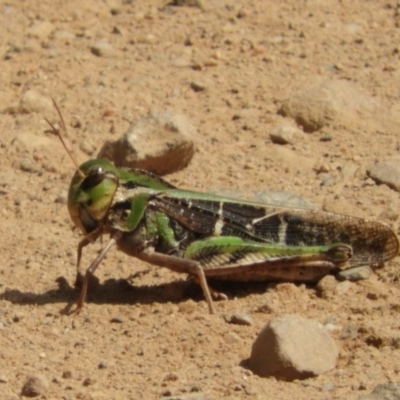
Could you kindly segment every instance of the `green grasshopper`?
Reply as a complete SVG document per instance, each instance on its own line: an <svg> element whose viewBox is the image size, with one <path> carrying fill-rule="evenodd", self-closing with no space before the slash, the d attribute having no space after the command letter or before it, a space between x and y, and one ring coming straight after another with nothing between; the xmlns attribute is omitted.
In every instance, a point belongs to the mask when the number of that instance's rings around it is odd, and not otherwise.
<svg viewBox="0 0 400 400"><path fill-rule="evenodd" d="M77 283L82 283L76 310L83 308L89 280L109 250L115 245L123 252L152 264L193 276L202 288L210 313L215 313L212 296L206 278L243 281L317 281L327 274L333 274L341 270L362 265L379 266L396 256L399 251L399 241L392 229L380 222L320 211L272 206L179 189L153 173L138 169L117 168L107 160L93 159L79 165L71 181L68 197L68 209L73 222L84 234L77 251ZM110 240L82 276L79 269L83 248L104 234L109 234ZM47 121L58 136L67 150L59 130ZM65 124L58 108L55 104L64 128Z"/></svg>

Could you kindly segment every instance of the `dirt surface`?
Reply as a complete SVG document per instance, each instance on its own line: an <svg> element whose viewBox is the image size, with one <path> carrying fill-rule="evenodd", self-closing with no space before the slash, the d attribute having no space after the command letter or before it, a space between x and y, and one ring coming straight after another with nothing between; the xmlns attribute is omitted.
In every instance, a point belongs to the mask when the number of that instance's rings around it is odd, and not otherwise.
<svg viewBox="0 0 400 400"><path fill-rule="evenodd" d="M189 167L166 178L176 185L197 190L228 188L244 191L271 189L293 192L325 209L366 218L381 218L398 231L399 195L394 191L367 178L367 168L375 162L395 158L399 148L398 133L355 130L350 123L329 125L310 134L301 131L292 145L272 144L269 134L274 127L284 124L294 126L294 122L277 114L283 101L316 78L349 80L378 101L387 112L399 111L399 33L396 1L230 1L204 0L203 7L164 7L163 1L10 1L0 4L0 110L0 193L1 209L0 240L2 244L0 319L0 399L18 399L29 376L39 376L39 399L131 399L203 394L209 399L356 399L382 383L399 382L400 364L398 258L390 262L367 281L350 284L346 290L323 299L314 288L290 283L222 286L230 300L216 303L219 315L210 316L200 290L181 275L145 264L113 250L96 273L101 283L89 293L87 305L79 315L66 316L62 310L78 296L74 287L76 248L81 236L72 226L64 201L74 167L57 139L48 133L45 116L55 123L59 122L49 99L56 98L68 126L69 136L80 163L95 156L105 140L113 140L150 111L170 110L186 115L198 129L197 151ZM336 368L328 373L306 381L286 382L255 376L246 368L252 342L269 319L283 313L295 313L328 325L341 353ZM222 316L236 312L247 312L254 322L249 326L229 325ZM83 262L86 266L101 248L101 243L86 249ZM21 106L20 100L29 91L35 95L29 106ZM343 174L349 164L354 173ZM328 181L322 180L320 173L327 174Z"/></svg>

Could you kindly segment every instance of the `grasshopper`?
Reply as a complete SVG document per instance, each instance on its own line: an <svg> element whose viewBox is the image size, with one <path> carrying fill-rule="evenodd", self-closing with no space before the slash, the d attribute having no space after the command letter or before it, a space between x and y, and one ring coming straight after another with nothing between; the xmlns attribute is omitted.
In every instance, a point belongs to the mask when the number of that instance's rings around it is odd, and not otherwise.
<svg viewBox="0 0 400 400"><path fill-rule="evenodd" d="M77 284L81 289L77 304L77 311L84 306L89 280L109 250L115 245L123 252L149 263L193 276L202 288L210 313L215 313L213 298L206 278L243 281L317 281L327 274L333 274L341 270L362 265L380 266L397 255L399 251L399 241L392 229L380 222L320 211L272 206L179 189L153 173L138 169L116 168L111 162L101 159L92 159L80 165L71 179L68 196L68 209L72 222L85 234L77 249ZM84 247L94 242L105 233L110 236L109 241L88 268L84 277L80 272L80 263ZM61 141L73 160L72 153L68 151L59 130L46 120ZM56 103L54 103L65 130L65 124Z"/></svg>

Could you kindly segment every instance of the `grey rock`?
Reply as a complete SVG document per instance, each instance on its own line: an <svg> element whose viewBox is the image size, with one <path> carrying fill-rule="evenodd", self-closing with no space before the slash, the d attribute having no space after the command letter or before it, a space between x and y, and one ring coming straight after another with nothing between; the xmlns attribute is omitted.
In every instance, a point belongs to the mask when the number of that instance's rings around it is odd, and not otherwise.
<svg viewBox="0 0 400 400"><path fill-rule="evenodd" d="M21 391L21 395L25 397L35 397L40 396L44 394L48 386L48 382L41 376L37 375L33 375L33 376L28 377Z"/></svg>
<svg viewBox="0 0 400 400"><path fill-rule="evenodd" d="M371 393L359 396L357 400L400 400L400 386L392 383L388 383L386 384L382 384L375 387Z"/></svg>
<svg viewBox="0 0 400 400"><path fill-rule="evenodd" d="M387 185L391 188L399 192L400 190L400 161L393 160L389 161L380 162L376 164L367 171L369 175L372 179L378 183L382 183Z"/></svg>
<svg viewBox="0 0 400 400"><path fill-rule="evenodd" d="M169 112L162 112L158 113L151 113L134 125L130 127L126 133L118 140L114 142L107 142L100 151L98 157L108 159L114 162L117 167L127 167L144 169L155 173L159 175L164 175L177 171L186 167L192 158L194 151L194 138L197 134L197 130L188 120L185 116Z"/></svg>
<svg viewBox="0 0 400 400"><path fill-rule="evenodd" d="M357 338L358 336L358 328L356 325L350 324L346 324L342 329L340 333L340 339L345 340L353 340Z"/></svg>
<svg viewBox="0 0 400 400"><path fill-rule="evenodd" d="M320 323L294 315L283 315L271 320L262 330L253 344L249 362L251 370L258 375L264 377L273 375L279 379L287 380L304 379L324 373L334 368L336 364L338 356L338 350L334 341Z"/></svg>
<svg viewBox="0 0 400 400"><path fill-rule="evenodd" d="M396 124L395 120L387 110L373 97L363 92L354 84L346 80L329 80L320 77L314 79L313 85L308 82L306 86L290 96L282 105L278 112L283 116L292 118L302 127L305 132L313 132L329 125L337 125L344 124L350 128L363 130L369 132L381 132L389 130L394 132Z"/></svg>
<svg viewBox="0 0 400 400"><path fill-rule="evenodd" d="M354 282L356 281L365 280L369 279L369 278L373 272L370 266L359 266L361 267L357 267L351 268L341 271L336 275L339 280L346 280Z"/></svg>

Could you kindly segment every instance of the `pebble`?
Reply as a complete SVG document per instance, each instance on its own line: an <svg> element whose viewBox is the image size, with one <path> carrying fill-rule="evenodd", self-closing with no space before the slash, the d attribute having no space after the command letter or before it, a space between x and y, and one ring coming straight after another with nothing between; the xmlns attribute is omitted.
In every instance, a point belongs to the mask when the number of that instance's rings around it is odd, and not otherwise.
<svg viewBox="0 0 400 400"><path fill-rule="evenodd" d="M82 385L86 387L89 386L93 385L96 382L93 379L88 377L89 378L86 378L83 380Z"/></svg>
<svg viewBox="0 0 400 400"><path fill-rule="evenodd" d="M295 143L299 136L300 131L298 128L288 125L284 125L275 128L271 131L270 136L271 141L276 144L280 144L282 145Z"/></svg>
<svg viewBox="0 0 400 400"><path fill-rule="evenodd" d="M68 192L67 190L63 190L55 199L55 203L63 204L67 204L68 200Z"/></svg>
<svg viewBox="0 0 400 400"><path fill-rule="evenodd" d="M328 133L322 133L322 134L319 140L322 142L329 142L333 140L333 138L332 134Z"/></svg>
<svg viewBox="0 0 400 400"><path fill-rule="evenodd" d="M69 371L64 371L62 375L63 378L66 379L71 379L72 377L72 372L68 370Z"/></svg>
<svg viewBox="0 0 400 400"><path fill-rule="evenodd" d="M385 383L375 387L372 392L368 394L364 394L358 397L357 400L400 400L400 385L393 383Z"/></svg>
<svg viewBox="0 0 400 400"><path fill-rule="evenodd" d="M352 284L349 280L342 282L338 283L338 284L335 289L335 294L340 295L342 295L346 293L351 289L352 285Z"/></svg>
<svg viewBox="0 0 400 400"><path fill-rule="evenodd" d="M242 325L247 325L249 326L253 324L253 320L252 319L248 314L244 313L234 313L236 314L228 315L224 316L224 320L229 323L233 324Z"/></svg>
<svg viewBox="0 0 400 400"><path fill-rule="evenodd" d="M55 40L59 40L64 42L65 44L69 44L75 39L75 35L72 33L68 31L64 30L58 30L54 32L53 36Z"/></svg>
<svg viewBox="0 0 400 400"><path fill-rule="evenodd" d="M26 158L20 160L20 164L19 167L21 170L22 171L31 173L35 173L37 171L37 167L30 159Z"/></svg>
<svg viewBox="0 0 400 400"><path fill-rule="evenodd" d="M385 161L377 163L373 166L367 171L369 175L373 180L379 184L385 184L398 192L400 191L400 161L393 160L389 161Z"/></svg>
<svg viewBox="0 0 400 400"><path fill-rule="evenodd" d="M337 277L340 280L346 280L354 282L362 280L367 280L373 273L373 272L370 266L359 266L361 267L357 267L351 268L338 272Z"/></svg>
<svg viewBox="0 0 400 400"><path fill-rule="evenodd" d="M23 386L21 391L21 395L25 397L35 397L44 395L45 392L48 387L48 384L44 377L38 375L34 375L29 377L28 378Z"/></svg>
<svg viewBox="0 0 400 400"><path fill-rule="evenodd" d="M110 321L112 323L118 323L120 324L124 322L124 319L122 317L118 316L115 316L111 318Z"/></svg>
<svg viewBox="0 0 400 400"><path fill-rule="evenodd" d="M175 172L186 167L192 158L194 153L194 140L197 135L197 130L184 115L177 114L172 112L161 112L149 114L130 127L121 138L113 142L107 142L103 147L99 153L98 158L104 158L113 161L117 167L123 167L138 168L153 172L159 175L163 175Z"/></svg>
<svg viewBox="0 0 400 400"><path fill-rule="evenodd" d="M190 85L192 89L196 92L200 92L206 90L206 84L204 82L196 81L192 81Z"/></svg>
<svg viewBox="0 0 400 400"><path fill-rule="evenodd" d="M338 350L334 341L329 335L322 325L314 321L295 315L286 314L272 319L262 330L253 344L249 361L250 369L256 374L262 377L273 376L279 379L285 380L304 379L327 372L335 367L338 356Z"/></svg>
<svg viewBox="0 0 400 400"><path fill-rule="evenodd" d="M378 220L395 222L396 221L397 221L400 215L398 211L396 209L390 208L388 208L385 210L379 215Z"/></svg>
<svg viewBox="0 0 400 400"><path fill-rule="evenodd" d="M101 369L105 369L109 366L108 365L105 361L101 361L98 365L98 368Z"/></svg>
<svg viewBox="0 0 400 400"><path fill-rule="evenodd" d="M171 393L164 393L164 396L160 397L160 400L211 400L215 398L213 397L212 397L206 393L203 393L199 392L201 393L192 393L186 394L172 395L171 397Z"/></svg>
<svg viewBox="0 0 400 400"><path fill-rule="evenodd" d="M169 4L176 6L180 6L195 7L199 8L203 10L205 9L205 5L204 0L174 0Z"/></svg>
<svg viewBox="0 0 400 400"><path fill-rule="evenodd" d="M228 332L224 337L226 343L231 344L235 343L239 343L242 342L242 338L237 334L234 332Z"/></svg>
<svg viewBox="0 0 400 400"><path fill-rule="evenodd" d="M340 333L340 339L344 340L348 339L353 340L357 338L358 336L358 327L352 324L346 324L342 329Z"/></svg>
<svg viewBox="0 0 400 400"><path fill-rule="evenodd" d="M92 45L90 49L92 53L93 54L99 57L112 57L114 54L114 49L111 45L111 44L104 40L100 40L96 42L96 43Z"/></svg>
<svg viewBox="0 0 400 400"><path fill-rule="evenodd" d="M156 44L157 42L157 37L152 34L148 34L146 35L140 36L136 39L137 43L145 44L150 45Z"/></svg>
<svg viewBox="0 0 400 400"><path fill-rule="evenodd" d="M348 129L361 130L372 133L383 130L395 133L396 127L396 120L377 99L365 93L355 84L346 80L337 80L320 77L314 79L312 84L308 84L296 92L290 95L288 99L284 101L278 112L282 115L293 119L302 127L305 132L311 133L319 130L323 127L344 124Z"/></svg>
<svg viewBox="0 0 400 400"><path fill-rule="evenodd" d="M334 292L338 284L338 283L334 276L330 275L326 275L319 281L316 287L321 297L325 299L329 299L333 297Z"/></svg>
<svg viewBox="0 0 400 400"><path fill-rule="evenodd" d="M48 21L38 21L40 22L36 22L28 28L26 34L30 37L34 37L40 39L44 39L50 36L50 35L56 27L50 22Z"/></svg>
<svg viewBox="0 0 400 400"><path fill-rule="evenodd" d="M27 113L27 114L35 112L44 114L48 114L52 111L53 107L52 100L48 97L43 95L39 92L35 90L31 89L24 92L16 102L6 109L7 112L14 114L20 114Z"/></svg>

